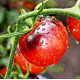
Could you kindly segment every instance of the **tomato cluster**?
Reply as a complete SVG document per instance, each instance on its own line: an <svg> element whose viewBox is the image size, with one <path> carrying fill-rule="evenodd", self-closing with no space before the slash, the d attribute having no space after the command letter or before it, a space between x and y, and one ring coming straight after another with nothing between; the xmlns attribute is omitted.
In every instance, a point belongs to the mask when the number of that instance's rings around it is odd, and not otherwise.
<svg viewBox="0 0 80 80"><path fill-rule="evenodd" d="M21 52L25 58L26 60L35 65L40 66L47 66L53 64L57 64L59 60L64 54L65 53L68 46L69 45L68 40L68 34L65 27L63 25L60 21L58 21L48 18L44 18L46 19L39 20L39 21L35 26L33 30L27 34L21 36L20 40L19 41L19 47L21 51Z"/></svg>

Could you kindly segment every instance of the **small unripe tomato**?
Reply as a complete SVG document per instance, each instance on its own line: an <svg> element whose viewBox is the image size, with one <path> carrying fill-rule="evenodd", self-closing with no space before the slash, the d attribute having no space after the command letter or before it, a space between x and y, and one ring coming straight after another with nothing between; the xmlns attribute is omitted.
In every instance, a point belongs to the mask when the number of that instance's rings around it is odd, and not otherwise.
<svg viewBox="0 0 80 80"><path fill-rule="evenodd" d="M25 59L21 53L16 53L14 59L14 66L17 67L16 63L18 63L23 73L27 73L27 69L28 71L27 67L28 65L29 68L30 64L26 59ZM34 66L36 65L31 64L30 74L39 74L46 69L46 67ZM27 66L26 66L26 65L27 65Z"/></svg>
<svg viewBox="0 0 80 80"><path fill-rule="evenodd" d="M80 21L72 17L68 17L67 23L67 27L70 31L74 39L75 39L80 42Z"/></svg>
<svg viewBox="0 0 80 80"><path fill-rule="evenodd" d="M4 77L7 71L7 67L6 66L2 66L1 68L0 66L0 75L1 73Z"/></svg>
<svg viewBox="0 0 80 80"><path fill-rule="evenodd" d="M19 45L21 52L25 58L27 60L31 63L36 65L39 66L47 66L53 64L57 64L59 60L64 54L65 53L68 46L69 45L68 40L68 34L66 30L66 29L61 22L54 20L53 20L49 18L44 18L46 19L42 20L36 24L33 30L27 34L21 36L20 40L19 41Z"/></svg>

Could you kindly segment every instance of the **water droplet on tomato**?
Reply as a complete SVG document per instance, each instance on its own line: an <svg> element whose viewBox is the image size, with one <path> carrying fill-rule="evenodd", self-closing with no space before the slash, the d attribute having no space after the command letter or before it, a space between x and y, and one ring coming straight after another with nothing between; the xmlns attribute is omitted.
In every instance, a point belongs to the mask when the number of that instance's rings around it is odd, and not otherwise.
<svg viewBox="0 0 80 80"><path fill-rule="evenodd" d="M47 24L44 22L43 21L42 26L45 26Z"/></svg>
<svg viewBox="0 0 80 80"><path fill-rule="evenodd" d="M39 28L41 27L37 27L37 30L41 29Z"/></svg>
<svg viewBox="0 0 80 80"><path fill-rule="evenodd" d="M46 28L42 28L42 31L46 30L44 29Z"/></svg>

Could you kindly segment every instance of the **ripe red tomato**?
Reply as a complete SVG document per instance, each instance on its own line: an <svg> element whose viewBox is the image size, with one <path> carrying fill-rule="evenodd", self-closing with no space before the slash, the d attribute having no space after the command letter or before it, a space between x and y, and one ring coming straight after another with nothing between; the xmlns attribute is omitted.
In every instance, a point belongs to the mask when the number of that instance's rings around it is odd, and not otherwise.
<svg viewBox="0 0 80 80"><path fill-rule="evenodd" d="M29 67L30 64L23 56L21 53L16 53L14 59L14 64L16 68L17 66L16 65L16 61L18 63L23 73L26 73L27 71L28 70L26 65L28 65ZM36 66L32 64L31 63L31 68L30 73L33 74L39 74L47 68L45 67Z"/></svg>
<svg viewBox="0 0 80 80"><path fill-rule="evenodd" d="M0 68L0 75L1 73L4 77L7 71L7 67L5 66L4 66Z"/></svg>
<svg viewBox="0 0 80 80"><path fill-rule="evenodd" d="M72 35L76 40L80 42L80 21L72 17L68 17L67 23L67 27L70 31Z"/></svg>
<svg viewBox="0 0 80 80"><path fill-rule="evenodd" d="M22 6L27 9L31 9L29 10L35 9L33 8L37 5L34 3L29 1L25 1L27 2L24 2Z"/></svg>
<svg viewBox="0 0 80 80"><path fill-rule="evenodd" d="M47 18L37 23L34 28L31 32L22 36L21 37L19 41L19 46L21 51L23 55L26 59L27 60L31 63L36 65L39 66L47 66L53 64L57 64L59 60L64 54L65 53L68 46L69 45L68 40L68 34L66 30L66 29L61 22L57 21Z"/></svg>

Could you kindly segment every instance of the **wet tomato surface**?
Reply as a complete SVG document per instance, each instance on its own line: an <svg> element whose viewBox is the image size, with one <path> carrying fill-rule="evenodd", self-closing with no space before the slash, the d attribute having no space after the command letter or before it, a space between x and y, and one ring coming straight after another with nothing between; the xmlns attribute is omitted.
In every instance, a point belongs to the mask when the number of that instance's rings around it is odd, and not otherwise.
<svg viewBox="0 0 80 80"><path fill-rule="evenodd" d="M16 53L14 58L14 66L17 67L16 63L18 63L23 73L27 73L27 70L28 70L27 66L29 67L30 66L30 64L24 57L21 53ZM30 74L39 74L46 69L46 67L35 66L35 65L31 64ZM26 66L26 65L28 65Z"/></svg>
<svg viewBox="0 0 80 80"><path fill-rule="evenodd" d="M80 42L80 21L72 17L68 17L67 23L67 27L70 31L74 39L75 39Z"/></svg>
<svg viewBox="0 0 80 80"><path fill-rule="evenodd" d="M45 19L38 22L35 26L33 30L29 33L21 36L20 40L19 41L19 46L21 51L23 55L26 59L27 60L31 63L36 65L39 66L47 66L53 64L57 64L59 60L64 54L65 53L68 46L69 45L68 40L68 34L65 27L63 25L60 21L53 20L48 18L45 18Z"/></svg>

